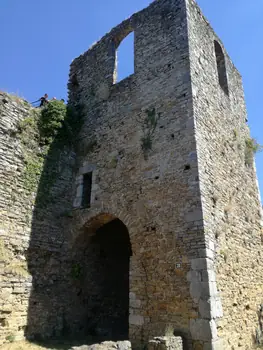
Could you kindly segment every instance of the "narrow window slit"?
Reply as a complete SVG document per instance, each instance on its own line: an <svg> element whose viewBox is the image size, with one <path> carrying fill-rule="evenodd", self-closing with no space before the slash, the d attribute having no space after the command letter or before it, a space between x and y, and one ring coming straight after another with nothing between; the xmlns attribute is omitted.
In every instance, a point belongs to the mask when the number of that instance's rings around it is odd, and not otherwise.
<svg viewBox="0 0 263 350"><path fill-rule="evenodd" d="M214 41L214 46L216 58L217 67L219 83L223 91L228 95L229 95L229 91L227 77L226 66L225 62L225 58L221 45L216 41Z"/></svg>
<svg viewBox="0 0 263 350"><path fill-rule="evenodd" d="M83 175L83 185L82 202L82 207L85 208L90 208L91 200L92 179L92 172L90 172Z"/></svg>

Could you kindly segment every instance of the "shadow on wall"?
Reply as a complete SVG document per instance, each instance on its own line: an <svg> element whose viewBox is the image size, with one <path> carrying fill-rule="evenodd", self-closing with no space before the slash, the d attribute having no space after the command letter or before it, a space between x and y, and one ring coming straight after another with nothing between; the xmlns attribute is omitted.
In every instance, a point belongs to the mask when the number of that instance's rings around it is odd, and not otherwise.
<svg viewBox="0 0 263 350"><path fill-rule="evenodd" d="M29 248L27 252L28 269L33 278L32 289L29 302L27 326L25 332L27 339L44 342L51 339L67 339L86 343L93 339L104 340L117 340L128 339L129 293L129 267L130 257L132 253L128 230L124 224L116 218L110 217L107 223L94 229L83 230L72 248L69 244L70 238L70 225L74 225L73 221L72 206L74 195L73 181L75 177L78 160L75 156L78 146L74 141L81 127L81 109L72 114L68 111L62 127L58 129L51 139L42 135L39 146L43 155L47 153L37 191Z"/></svg>

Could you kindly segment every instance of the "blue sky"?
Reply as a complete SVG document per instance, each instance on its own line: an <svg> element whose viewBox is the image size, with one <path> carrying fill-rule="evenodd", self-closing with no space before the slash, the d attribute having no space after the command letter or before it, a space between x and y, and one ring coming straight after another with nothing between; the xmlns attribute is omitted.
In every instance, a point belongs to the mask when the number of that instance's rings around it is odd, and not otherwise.
<svg viewBox="0 0 263 350"><path fill-rule="evenodd" d="M50 97L65 98L67 93L66 86L68 77L69 65L74 58L88 49L91 44L96 41L113 27L133 13L147 6L152 0L48 0L44 1L28 0L0 0L0 24L1 34L0 75L0 89L18 94L30 101L38 99L46 91ZM234 63L241 73L243 77L249 120L252 135L263 145L263 135L261 131L263 124L262 106L260 102L263 97L263 71L262 67L263 47L262 43L263 29L263 0L199 0L198 2L204 13L223 42ZM257 156L257 168L262 195L263 193L263 153ZM129 56L124 47L124 59Z"/></svg>

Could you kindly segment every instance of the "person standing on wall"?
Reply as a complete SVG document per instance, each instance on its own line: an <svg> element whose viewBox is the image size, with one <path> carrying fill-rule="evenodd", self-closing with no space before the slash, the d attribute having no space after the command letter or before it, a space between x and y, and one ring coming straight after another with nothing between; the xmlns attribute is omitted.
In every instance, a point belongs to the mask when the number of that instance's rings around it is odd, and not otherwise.
<svg viewBox="0 0 263 350"><path fill-rule="evenodd" d="M39 107L41 107L45 106L48 102L48 95L47 94L43 94L45 95L39 99L40 103Z"/></svg>

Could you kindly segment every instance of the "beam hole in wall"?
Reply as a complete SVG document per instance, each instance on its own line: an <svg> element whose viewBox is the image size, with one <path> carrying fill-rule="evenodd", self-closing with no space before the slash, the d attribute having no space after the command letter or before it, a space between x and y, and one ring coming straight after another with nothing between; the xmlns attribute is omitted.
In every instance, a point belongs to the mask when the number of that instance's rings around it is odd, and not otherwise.
<svg viewBox="0 0 263 350"><path fill-rule="evenodd" d="M217 68L219 83L224 92L228 95L229 95L229 91L227 77L226 66L225 62L225 58L221 45L216 41L214 41L214 46L216 58Z"/></svg>
<svg viewBox="0 0 263 350"><path fill-rule="evenodd" d="M111 340L127 340L129 327L129 281L130 259L132 252L128 229L121 220L107 214L100 214L96 220L92 221L90 227L84 228L73 248L72 261L72 265L74 268L72 278L72 296L69 308L68 319L67 323L71 325L71 333L74 338L82 338L86 336L94 336L98 341Z"/></svg>
<svg viewBox="0 0 263 350"><path fill-rule="evenodd" d="M132 32L126 36L121 42L118 47L116 51L115 62L114 83L117 83L121 81L127 77L133 74L134 74L134 32Z"/></svg>

